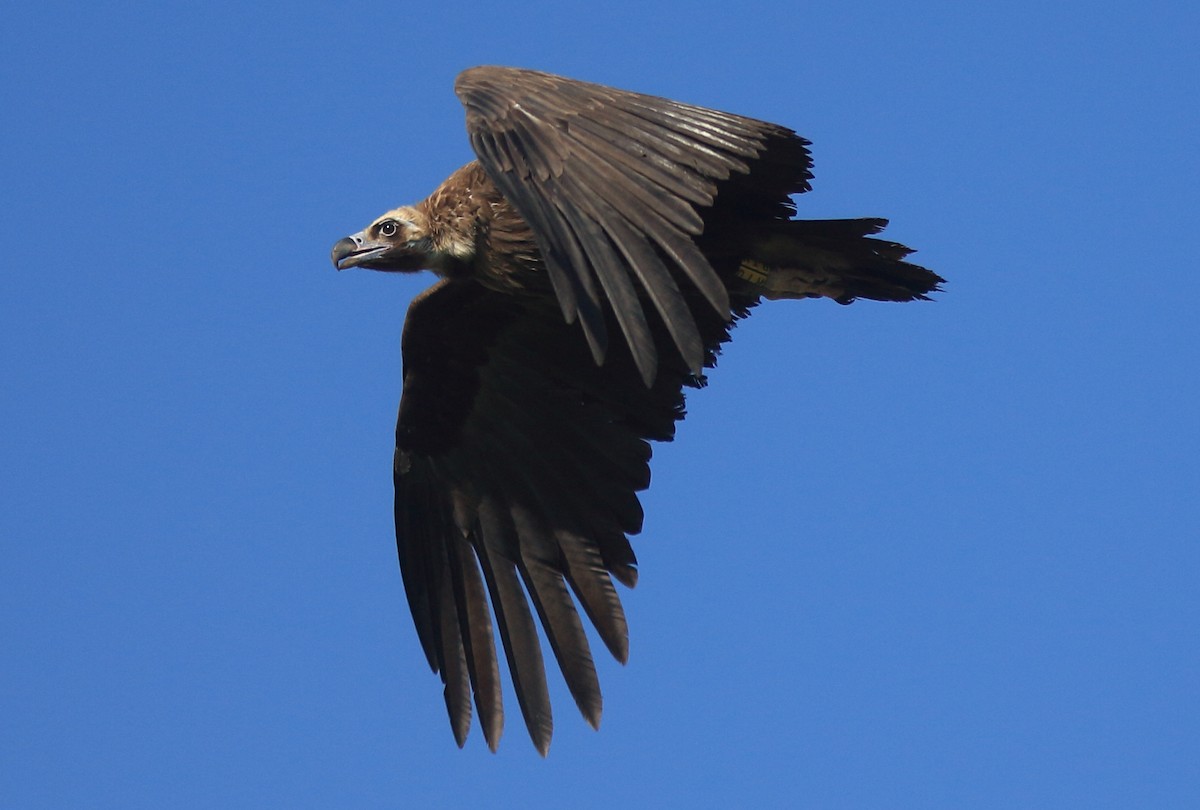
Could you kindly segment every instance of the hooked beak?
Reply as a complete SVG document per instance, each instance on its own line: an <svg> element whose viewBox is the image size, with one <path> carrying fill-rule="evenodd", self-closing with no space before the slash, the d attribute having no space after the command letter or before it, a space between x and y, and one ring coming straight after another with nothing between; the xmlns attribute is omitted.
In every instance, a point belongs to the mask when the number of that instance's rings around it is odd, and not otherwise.
<svg viewBox="0 0 1200 810"><path fill-rule="evenodd" d="M364 235L363 231L337 241L331 250L331 259L336 269L341 270L356 266L364 265L388 252L391 248L391 244L368 240Z"/></svg>

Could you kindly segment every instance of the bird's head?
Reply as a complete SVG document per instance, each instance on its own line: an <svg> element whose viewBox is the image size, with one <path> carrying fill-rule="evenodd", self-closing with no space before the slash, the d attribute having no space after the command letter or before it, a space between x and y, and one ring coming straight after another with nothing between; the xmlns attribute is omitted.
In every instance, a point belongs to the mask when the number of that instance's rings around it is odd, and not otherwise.
<svg viewBox="0 0 1200 810"><path fill-rule="evenodd" d="M375 270L408 272L433 268L437 261L437 252L430 234L427 215L417 207L404 206L385 213L363 230L339 240L332 248L331 258L338 271L356 266Z"/></svg>

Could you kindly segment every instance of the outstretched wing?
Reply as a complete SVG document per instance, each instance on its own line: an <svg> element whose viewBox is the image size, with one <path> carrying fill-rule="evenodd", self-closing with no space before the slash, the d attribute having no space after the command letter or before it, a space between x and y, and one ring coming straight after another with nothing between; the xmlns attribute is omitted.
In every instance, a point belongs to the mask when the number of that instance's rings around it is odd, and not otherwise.
<svg viewBox="0 0 1200 810"><path fill-rule="evenodd" d="M441 674L454 735L461 746L470 727L472 692L486 741L495 750L504 723L491 613L494 617L524 718L537 749L547 752L553 721L531 602L580 712L595 727L600 720L601 696L588 642L572 599L572 593L613 655L623 662L628 654L626 621L611 578L632 587L636 580L635 558L626 536L640 530L643 515L636 494L649 484L650 439L669 440L683 411L682 385L696 382L679 360L664 365L652 387L645 386L628 351L614 350L603 367L594 364L584 338L564 321L554 303L531 304L488 290L472 281L441 282L412 302L403 336L404 384L398 421L395 467L397 541L405 588L420 640L432 668ZM727 321L713 313L701 319L701 332L712 347L727 336ZM666 342L660 326L652 338Z"/></svg>
<svg viewBox="0 0 1200 810"><path fill-rule="evenodd" d="M724 181L750 174L756 163L770 162L754 173L776 201L809 189L811 163L805 141L786 127L740 116L533 71L480 66L461 73L455 89L465 107L471 143L489 176L533 229L566 321L580 320L596 363L602 362L607 348L606 309L616 320L645 383L653 381L658 363L656 344L638 295L648 296L690 371L700 373L705 348L679 282L680 276L696 288L722 318L730 313L727 288L694 242L704 229L704 211L712 206Z"/></svg>

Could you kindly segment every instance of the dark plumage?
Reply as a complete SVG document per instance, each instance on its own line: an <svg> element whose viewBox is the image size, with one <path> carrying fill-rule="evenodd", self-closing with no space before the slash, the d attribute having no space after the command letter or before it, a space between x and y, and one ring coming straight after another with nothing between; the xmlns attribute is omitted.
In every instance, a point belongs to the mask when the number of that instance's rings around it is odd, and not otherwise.
<svg viewBox="0 0 1200 810"><path fill-rule="evenodd" d="M572 694L588 723L598 726L602 702L589 645L572 593L613 655L623 663L628 651L626 622L612 579L632 588L638 576L628 538L643 525L637 493L649 484L650 440L669 441L683 412L683 387L699 387L732 323L762 299L826 296L845 304L857 298L897 301L924 299L942 279L904 260L908 248L870 237L887 223L880 219L796 221L790 195L810 190L809 142L776 124L525 70L481 66L461 73L455 88L466 109L469 137L479 159L454 173L430 197L414 206L397 208L333 247L334 265L398 271L433 270L443 278L411 303L403 333L404 381L396 434L395 515L401 571L417 632L431 667L442 676L454 736L461 747L470 728L472 695L487 744L495 750L504 724L492 623L494 615L526 725L540 753L549 749L552 722L535 611Z"/></svg>

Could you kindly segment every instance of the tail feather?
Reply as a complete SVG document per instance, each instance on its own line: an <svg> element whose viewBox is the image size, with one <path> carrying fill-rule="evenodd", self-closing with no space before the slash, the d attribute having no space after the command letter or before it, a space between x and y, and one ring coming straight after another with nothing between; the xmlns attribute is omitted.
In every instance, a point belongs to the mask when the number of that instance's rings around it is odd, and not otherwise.
<svg viewBox="0 0 1200 810"><path fill-rule="evenodd" d="M901 244L871 237L887 225L887 219L862 218L831 220L795 220L776 222L755 243L752 256L742 261L737 274L753 290L767 299L827 297L846 305L858 298L886 301L925 300L945 280L921 266L903 260L914 251Z"/></svg>

